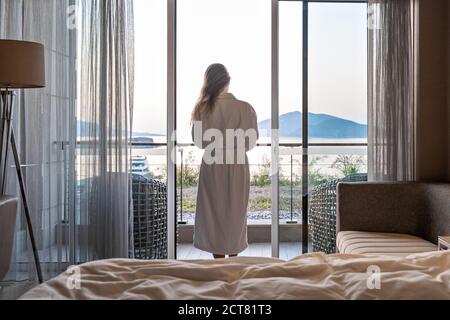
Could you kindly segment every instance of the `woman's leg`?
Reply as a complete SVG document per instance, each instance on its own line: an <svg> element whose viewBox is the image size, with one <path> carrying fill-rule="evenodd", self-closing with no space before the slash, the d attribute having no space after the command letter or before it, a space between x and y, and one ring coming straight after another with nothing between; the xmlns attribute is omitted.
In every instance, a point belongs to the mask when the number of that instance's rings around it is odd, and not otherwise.
<svg viewBox="0 0 450 320"><path fill-rule="evenodd" d="M225 255L223 255L213 254L214 259L224 259L225 257Z"/></svg>

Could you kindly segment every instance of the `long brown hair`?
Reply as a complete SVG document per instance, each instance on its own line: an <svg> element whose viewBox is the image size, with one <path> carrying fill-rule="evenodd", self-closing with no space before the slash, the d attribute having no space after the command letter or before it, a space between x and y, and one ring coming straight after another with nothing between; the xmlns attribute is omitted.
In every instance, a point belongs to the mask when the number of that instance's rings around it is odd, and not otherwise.
<svg viewBox="0 0 450 320"><path fill-rule="evenodd" d="M204 83L201 92L200 96L192 113L192 121L199 121L203 118L201 117L210 114L219 96L225 88L230 83L231 79L229 74L225 66L221 64L212 64L207 68L204 78Z"/></svg>

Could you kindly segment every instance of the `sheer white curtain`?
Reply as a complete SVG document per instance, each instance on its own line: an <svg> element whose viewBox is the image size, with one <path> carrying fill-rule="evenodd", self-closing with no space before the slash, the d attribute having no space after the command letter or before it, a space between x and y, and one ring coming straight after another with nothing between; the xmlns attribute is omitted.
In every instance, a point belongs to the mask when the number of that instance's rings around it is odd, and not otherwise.
<svg viewBox="0 0 450 320"><path fill-rule="evenodd" d="M0 39L7 39L20 40L22 36L22 8L23 0L0 0Z"/></svg>
<svg viewBox="0 0 450 320"><path fill-rule="evenodd" d="M66 25L66 12L71 0L0 0L0 37L9 39L35 41L44 44L46 64L46 88L20 91L16 100L14 123L15 131L18 138L21 158L36 239L44 275L47 279L63 271L69 262L69 191L70 151L72 147L69 143L71 134L70 129L74 119L74 73L75 51L71 45L71 34ZM32 280L36 278L34 263L23 213L19 210L17 225L13 260L7 280ZM17 177L14 169L11 165L8 175L8 193L20 197L17 187Z"/></svg>
<svg viewBox="0 0 450 320"><path fill-rule="evenodd" d="M45 279L61 272L71 263L103 258L128 256L129 242L129 190L128 173L130 153L129 140L131 117L133 103L134 29L132 0L0 0L0 38L5 39L28 40L44 43L45 49L47 85L44 89L22 91L17 97L14 124L18 137L35 233ZM23 214L19 212L13 261L7 280L35 280L35 271ZM78 5L77 17L81 20L79 31L68 29L68 7L74 4ZM7 193L19 196L14 168L10 168ZM76 72L75 65L77 54L79 64ZM75 107L75 95L79 101Z"/></svg>
<svg viewBox="0 0 450 320"><path fill-rule="evenodd" d="M80 142L77 152L77 225L76 229L77 253L77 263L94 259L128 257L129 241L129 164L131 155L129 146L131 127L131 118L133 102L134 72L134 28L132 0L79 0L81 21L78 39L80 45L78 70L79 86L77 111L78 121L78 138Z"/></svg>
<svg viewBox="0 0 450 320"><path fill-rule="evenodd" d="M16 227L16 232L14 244L14 248L10 270L4 281L13 280L27 280L34 279L30 262L32 257L27 250L27 235L25 230L25 226L22 222L23 213L19 203L18 217ZM0 39L22 40L22 22L23 2L20 0L0 0ZM13 164L11 153L9 155L8 167L7 194L19 197L19 192L15 172L11 167ZM18 118L20 112L19 108L22 96L18 95L15 98L13 125L16 131L19 123ZM20 142L20 133L17 140Z"/></svg>
<svg viewBox="0 0 450 320"><path fill-rule="evenodd" d="M409 181L415 179L415 127L414 86L414 49L412 0L369 0L369 74L368 91L369 143L368 160L369 179L373 181Z"/></svg>

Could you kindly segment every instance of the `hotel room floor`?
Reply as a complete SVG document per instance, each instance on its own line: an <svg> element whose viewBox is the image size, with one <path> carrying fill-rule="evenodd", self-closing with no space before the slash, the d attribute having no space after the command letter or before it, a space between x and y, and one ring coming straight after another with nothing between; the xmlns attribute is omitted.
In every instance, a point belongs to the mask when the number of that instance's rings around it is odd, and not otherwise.
<svg viewBox="0 0 450 320"><path fill-rule="evenodd" d="M181 260L211 259L212 257L210 253L202 251L196 248L191 244L178 244L177 253L177 258ZM271 243L252 243L248 245L250 246L239 256L264 257L271 257ZM301 242L281 242L280 245L280 258L284 260L289 260L300 255L301 253Z"/></svg>

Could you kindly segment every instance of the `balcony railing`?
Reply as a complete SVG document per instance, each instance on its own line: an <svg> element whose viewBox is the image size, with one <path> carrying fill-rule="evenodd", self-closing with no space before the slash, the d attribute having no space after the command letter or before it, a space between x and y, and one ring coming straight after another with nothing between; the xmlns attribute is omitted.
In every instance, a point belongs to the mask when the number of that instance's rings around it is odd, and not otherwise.
<svg viewBox="0 0 450 320"><path fill-rule="evenodd" d="M308 186L309 190L322 183L354 173L367 173L367 143L310 143L308 147L309 160L308 167ZM303 149L301 143L280 143L279 180L279 192L280 224L302 223L302 161ZM248 213L248 224L271 224L271 144L259 144L248 154L251 178L251 186ZM198 180L201 161L203 152L192 144L177 144L177 218L179 224L194 224ZM155 179L166 181L167 177L166 158L166 143L133 143L133 156L143 156L146 160L146 171L139 173Z"/></svg>

